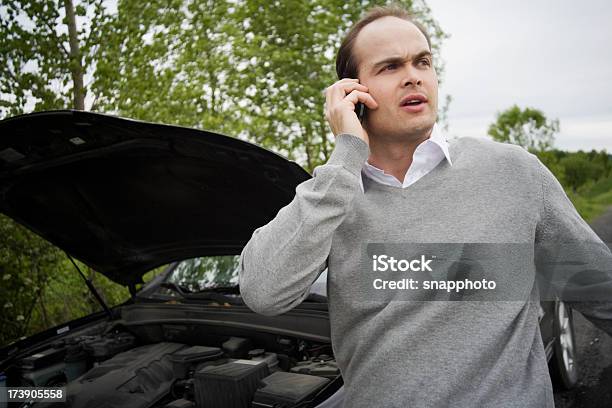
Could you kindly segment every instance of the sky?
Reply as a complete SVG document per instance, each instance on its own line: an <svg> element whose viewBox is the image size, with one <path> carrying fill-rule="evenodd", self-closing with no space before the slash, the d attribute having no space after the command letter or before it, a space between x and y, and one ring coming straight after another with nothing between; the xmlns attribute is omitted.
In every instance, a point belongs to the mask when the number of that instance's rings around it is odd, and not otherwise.
<svg viewBox="0 0 612 408"><path fill-rule="evenodd" d="M554 147L567 151L605 149L612 154L612 29L612 2L603 0L570 1L566 0L499 1L469 0L426 0L434 17L445 32L452 36L443 42L441 57L446 62L444 78L439 90L439 102L449 93L453 99L449 108L449 137L485 137L489 125L495 121L496 114L515 104L522 108L529 107L541 110L548 118L560 120L560 131L556 136Z"/></svg>

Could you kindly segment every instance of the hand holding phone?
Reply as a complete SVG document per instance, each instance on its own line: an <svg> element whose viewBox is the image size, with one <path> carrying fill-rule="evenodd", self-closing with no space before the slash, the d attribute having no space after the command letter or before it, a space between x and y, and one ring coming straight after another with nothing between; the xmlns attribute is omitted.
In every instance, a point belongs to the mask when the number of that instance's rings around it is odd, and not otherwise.
<svg viewBox="0 0 612 408"><path fill-rule="evenodd" d="M368 135L362 125L366 108L375 109L379 106L368 92L367 86L360 84L358 79L347 78L343 78L327 88L325 92L326 98L326 102L325 115L334 135L345 133L352 134L361 138L367 143L369 143ZM359 107L360 103L363 108Z"/></svg>

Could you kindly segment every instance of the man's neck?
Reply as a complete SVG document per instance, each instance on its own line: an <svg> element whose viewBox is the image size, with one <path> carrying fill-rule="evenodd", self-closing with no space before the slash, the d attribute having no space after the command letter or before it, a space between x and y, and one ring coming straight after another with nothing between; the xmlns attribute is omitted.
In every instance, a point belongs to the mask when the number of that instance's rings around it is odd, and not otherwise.
<svg viewBox="0 0 612 408"><path fill-rule="evenodd" d="M387 174L392 175L402 183L412 163L414 153L417 147L431 136L433 129L432 128L422 135L410 140L399 141L395 140L388 140L380 138L370 138L370 154L368 159L368 163L382 170Z"/></svg>

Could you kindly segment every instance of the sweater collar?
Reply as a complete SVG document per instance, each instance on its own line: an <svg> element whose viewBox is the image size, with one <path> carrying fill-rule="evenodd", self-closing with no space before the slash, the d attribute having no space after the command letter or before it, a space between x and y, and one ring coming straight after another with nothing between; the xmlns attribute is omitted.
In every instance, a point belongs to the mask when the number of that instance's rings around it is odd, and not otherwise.
<svg viewBox="0 0 612 408"><path fill-rule="evenodd" d="M436 149L443 154L451 167L452 163L449 151L449 145L445 136L436 122L429 137L429 138L422 142L417 148L417 150L421 150L427 145L433 146ZM362 192L364 192L363 177L366 177L365 172L370 174L375 173L379 173L384 174L384 171L370 164L366 161L364 164L360 180L359 179ZM433 160L435 155L428 156Z"/></svg>

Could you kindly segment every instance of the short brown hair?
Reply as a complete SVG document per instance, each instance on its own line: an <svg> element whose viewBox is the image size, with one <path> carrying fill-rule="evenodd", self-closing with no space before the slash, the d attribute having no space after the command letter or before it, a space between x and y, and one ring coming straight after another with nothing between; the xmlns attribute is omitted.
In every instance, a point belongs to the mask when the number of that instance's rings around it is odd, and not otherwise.
<svg viewBox="0 0 612 408"><path fill-rule="evenodd" d="M430 50L431 52L431 43L430 38L424 26L415 20L412 14L400 5L395 4L386 6L377 6L370 9L353 25L344 38L341 44L336 57L336 71L339 79L344 78L357 78L358 64L352 53L353 46L359 32L368 24L380 18L390 16L399 18L413 23L424 35L427 41Z"/></svg>

